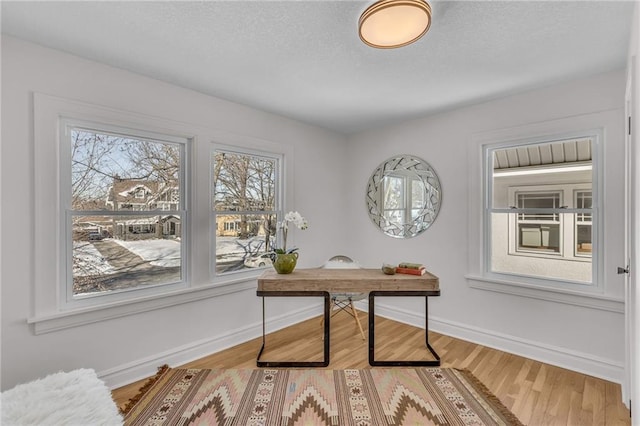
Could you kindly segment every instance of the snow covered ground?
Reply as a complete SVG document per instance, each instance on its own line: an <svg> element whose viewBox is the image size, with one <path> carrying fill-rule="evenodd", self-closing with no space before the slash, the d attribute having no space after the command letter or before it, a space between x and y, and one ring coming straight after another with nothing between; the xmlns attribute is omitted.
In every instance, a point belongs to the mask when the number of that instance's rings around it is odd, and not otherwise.
<svg viewBox="0 0 640 426"><path fill-rule="evenodd" d="M113 274L117 272L108 262L94 246L92 243L83 241L73 241L73 253L74 257L73 268L73 277Z"/></svg>
<svg viewBox="0 0 640 426"><path fill-rule="evenodd" d="M156 239L133 241L123 241L116 239L107 240L116 243L155 266L166 267L176 267L180 266L181 245L179 241L172 240ZM118 272L100 253L91 242L82 241L74 243L74 264L73 271L74 277L112 274ZM247 252L254 253L258 252L262 253L264 249L264 240L256 237L245 240L240 240L235 237L216 237L216 249L217 261L225 264L240 262L247 256Z"/></svg>
<svg viewBox="0 0 640 426"><path fill-rule="evenodd" d="M161 239L157 239L134 241L124 241L116 239L112 239L112 241L120 245L140 257L145 261L149 261L151 265L165 267L173 267L180 266L180 255L181 245L179 241Z"/></svg>

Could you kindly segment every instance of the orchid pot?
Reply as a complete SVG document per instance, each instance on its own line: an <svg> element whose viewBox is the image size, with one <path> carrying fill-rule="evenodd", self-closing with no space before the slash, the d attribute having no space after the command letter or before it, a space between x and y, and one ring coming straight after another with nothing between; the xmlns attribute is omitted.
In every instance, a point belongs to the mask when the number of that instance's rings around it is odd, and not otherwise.
<svg viewBox="0 0 640 426"><path fill-rule="evenodd" d="M275 261L273 262L273 266L277 273L282 274L287 274L292 273L296 266L298 257L297 251L292 253L275 253Z"/></svg>

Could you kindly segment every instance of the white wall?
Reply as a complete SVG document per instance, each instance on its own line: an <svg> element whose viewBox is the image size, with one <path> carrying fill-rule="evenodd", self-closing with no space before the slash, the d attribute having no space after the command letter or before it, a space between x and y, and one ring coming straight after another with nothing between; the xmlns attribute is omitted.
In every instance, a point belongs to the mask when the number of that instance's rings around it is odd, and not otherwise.
<svg viewBox="0 0 640 426"><path fill-rule="evenodd" d="M469 177L466 167L473 134L603 110L620 110L624 96L624 74L617 72L523 94L345 138L337 134L126 72L8 37L2 37L2 274L2 389L56 370L83 367L94 368L114 386L148 374L165 361L174 364L212 352L259 335L260 305L253 289L228 295L35 336L25 320L32 314L34 269L34 184L33 91L179 121L294 146L294 198L290 204L309 219L310 229L296 234L296 244L302 248L301 267L316 266L338 251L352 256L365 266L378 267L384 262L422 261L441 279L442 297L430 299L432 329L619 381L623 362L623 316L620 310L604 310L474 289L465 278L470 250L467 226ZM420 237L404 240L388 238L375 228L366 214L364 194L368 177L378 164L398 152L413 154L428 160L438 173L444 190L442 209L434 225ZM606 268L612 270L621 254L622 195L610 191L607 215ZM396 299L377 311L422 326L423 303L415 300ZM279 320L273 326L283 326L313 313L297 301L271 301L270 317ZM606 187L621 185L622 140L611 140L607 146ZM607 296L615 301L622 297L622 280L607 274Z"/></svg>
<svg viewBox="0 0 640 426"><path fill-rule="evenodd" d="M318 266L333 255L346 228L341 212L334 207L345 204L347 195L335 190L343 185L342 175L335 172L346 167L345 138L331 132L134 74L5 36L2 40L2 256L2 389L56 371L83 367L96 369L111 385L118 385L153 373L164 361L174 364L199 357L260 335L261 329L261 306L253 288L236 293L35 336L26 319L33 315L34 257L34 169L33 92L41 93L214 129L216 133L228 133L239 137L257 138L293 147L295 161L293 175L293 199L288 201L288 208L298 209L310 222L309 229L294 235L296 245L301 248L300 267ZM321 304L288 299L268 301L269 319L278 319L271 327L283 326L321 312Z"/></svg>
<svg viewBox="0 0 640 426"><path fill-rule="evenodd" d="M615 265L623 258L623 197L622 192L624 147L623 126L624 72L620 71L517 95L359 134L349 139L348 158L358 158L349 172L351 223L349 227L351 251L357 252L361 262L368 266L405 261L421 262L440 278L442 296L430 300L430 327L435 330L620 382L623 376L624 353L623 280L615 274ZM528 297L472 288L465 275L472 273L468 260L477 257L478 248L472 240L473 229L468 229L471 184L477 184L471 178L467 160L477 149L473 141L474 134L609 110L606 116L612 118L606 131L605 176L606 198L604 299L608 302L607 310L546 300L538 294ZM377 165L393 154L411 153L426 160L438 173L443 189L442 207L436 222L420 236L407 240L389 238L376 229L367 216L364 199L367 178ZM379 311L421 326L420 313L425 310L418 301L385 302ZM479 210L471 217L481 217Z"/></svg>

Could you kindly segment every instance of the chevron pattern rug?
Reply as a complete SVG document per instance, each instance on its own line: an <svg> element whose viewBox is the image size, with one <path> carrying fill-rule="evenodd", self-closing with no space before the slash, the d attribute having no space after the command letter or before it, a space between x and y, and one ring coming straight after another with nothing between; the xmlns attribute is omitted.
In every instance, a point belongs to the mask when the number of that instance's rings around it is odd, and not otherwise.
<svg viewBox="0 0 640 426"><path fill-rule="evenodd" d="M163 366L158 374L125 409L125 425L132 425L333 425L337 426L428 425L521 425L517 418L474 377L470 373L453 369L437 368L338 370L284 369L243 370L171 369Z"/></svg>

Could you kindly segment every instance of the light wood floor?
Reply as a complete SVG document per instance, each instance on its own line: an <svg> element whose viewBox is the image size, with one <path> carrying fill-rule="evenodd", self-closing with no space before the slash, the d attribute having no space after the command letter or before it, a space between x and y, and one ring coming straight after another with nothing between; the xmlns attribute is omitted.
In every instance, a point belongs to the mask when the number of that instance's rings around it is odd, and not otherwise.
<svg viewBox="0 0 640 426"><path fill-rule="evenodd" d="M525 424L534 426L543 425L630 425L629 410L621 403L621 386L613 383L436 333L429 332L430 342L442 358L442 366L469 370L479 379ZM268 335L263 359L272 361L279 360L322 360L322 331L318 317ZM425 359L430 355L424 346L424 330L381 318L376 318L376 359ZM344 313L339 313L331 321L331 358L330 369L369 368L367 342L363 341L352 318ZM173 367L206 368L256 368L256 356L261 344L261 337L182 366ZM112 391L114 399L121 408L135 394L145 381L140 381ZM361 311L360 318L367 334L367 314Z"/></svg>

